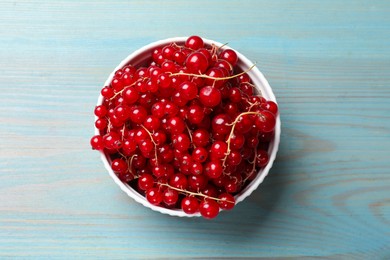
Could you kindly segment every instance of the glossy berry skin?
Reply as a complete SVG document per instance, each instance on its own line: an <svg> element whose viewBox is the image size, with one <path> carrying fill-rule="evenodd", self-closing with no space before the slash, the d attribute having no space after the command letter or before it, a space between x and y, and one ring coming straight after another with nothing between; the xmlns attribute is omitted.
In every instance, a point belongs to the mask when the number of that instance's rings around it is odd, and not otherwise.
<svg viewBox="0 0 390 260"><path fill-rule="evenodd" d="M235 205L235 197L228 193L223 193L218 196L218 201L219 207L224 210L231 210Z"/></svg>
<svg viewBox="0 0 390 260"><path fill-rule="evenodd" d="M215 160L224 158L227 152L227 145L225 142L221 141L216 141L211 145L210 152L210 157L213 161L215 158Z"/></svg>
<svg viewBox="0 0 390 260"><path fill-rule="evenodd" d="M91 138L90 143L93 149L96 150L102 150L104 147L103 139L102 136L98 135L96 135Z"/></svg>
<svg viewBox="0 0 390 260"><path fill-rule="evenodd" d="M133 122L137 124L140 124L144 122L147 116L147 112L145 108L142 106L133 106L130 108L129 115L129 119Z"/></svg>
<svg viewBox="0 0 390 260"><path fill-rule="evenodd" d="M179 134L183 132L185 129L185 124L183 120L181 118L177 117L172 117L167 120L166 130L173 135Z"/></svg>
<svg viewBox="0 0 390 260"><path fill-rule="evenodd" d="M152 175L147 173L143 173L138 179L138 186L140 189L145 191L153 187L154 185L154 179Z"/></svg>
<svg viewBox="0 0 390 260"><path fill-rule="evenodd" d="M276 116L278 113L278 107L276 103L272 101L267 101L261 104L261 108L262 108L271 112Z"/></svg>
<svg viewBox="0 0 390 260"><path fill-rule="evenodd" d="M207 219L212 219L216 217L219 213L219 206L217 202L213 200L205 200L201 202L199 206L199 210L202 216Z"/></svg>
<svg viewBox="0 0 390 260"><path fill-rule="evenodd" d="M208 145L210 141L210 135L208 131L204 129L200 128L201 129L198 129L193 132L192 139L193 143L195 146L204 147Z"/></svg>
<svg viewBox="0 0 390 260"><path fill-rule="evenodd" d="M202 163L206 161L208 157L208 152L205 148L201 147L197 147L193 149L192 154L192 158L195 162L199 162Z"/></svg>
<svg viewBox="0 0 390 260"><path fill-rule="evenodd" d="M185 44L185 48L186 47L193 50L197 50L204 47L204 42L202 38L198 36L194 35L195 36L191 36L186 40Z"/></svg>
<svg viewBox="0 0 390 260"><path fill-rule="evenodd" d="M186 176L183 174L179 173L172 175L169 181L169 185L170 185L175 188L182 189L186 189L188 185L188 181Z"/></svg>
<svg viewBox="0 0 390 260"><path fill-rule="evenodd" d="M107 115L108 111L106 107L103 105L99 105L95 107L94 113L97 117L101 118Z"/></svg>
<svg viewBox="0 0 390 260"><path fill-rule="evenodd" d="M265 110L264 110L260 112L260 115L256 116L255 123L255 124L259 131L267 133L267 132L271 132L273 131L275 127L276 121L274 114L272 112Z"/></svg>
<svg viewBox="0 0 390 260"><path fill-rule="evenodd" d="M191 144L189 136L186 134L183 133L173 136L172 141L173 148L174 148L182 152L187 151L189 148Z"/></svg>
<svg viewBox="0 0 390 260"><path fill-rule="evenodd" d="M178 192L175 190L167 188L164 192L163 195L163 202L167 205L172 206L176 204L178 200L179 196Z"/></svg>
<svg viewBox="0 0 390 260"><path fill-rule="evenodd" d="M128 166L126 162L122 159L118 158L114 160L113 160L111 164L111 167L114 172L119 173L124 173L128 170Z"/></svg>
<svg viewBox="0 0 390 260"><path fill-rule="evenodd" d="M153 205L158 205L162 202L163 198L163 194L161 193L157 187L153 188L151 188L146 191L146 199Z"/></svg>
<svg viewBox="0 0 390 260"><path fill-rule="evenodd" d="M225 49L227 50L223 50L219 55L219 58L227 61L233 66L235 66L237 64L238 58L237 53L233 50L229 49Z"/></svg>
<svg viewBox="0 0 390 260"><path fill-rule="evenodd" d="M190 73L199 74L205 73L208 67L208 61L204 54L203 54L200 52L193 52L195 53L191 53L187 58L185 64L187 68Z"/></svg>
<svg viewBox="0 0 390 260"><path fill-rule="evenodd" d="M202 88L199 93L199 99L202 104L207 107L215 107L221 103L222 97L220 90L214 87L210 86L206 86Z"/></svg>
<svg viewBox="0 0 390 260"><path fill-rule="evenodd" d="M217 133L222 134L226 134L230 133L231 127L229 124L232 123L229 121L231 121L228 115L224 114L218 114L220 115L216 115L212 120L212 130Z"/></svg>
<svg viewBox="0 0 390 260"><path fill-rule="evenodd" d="M182 199L181 203L181 207L184 212L188 214L193 214L199 211L199 203L197 199L194 197L190 196Z"/></svg>
<svg viewBox="0 0 390 260"><path fill-rule="evenodd" d="M205 115L202 107L198 105L190 105L187 112L187 119L190 123L195 124L200 124L203 120Z"/></svg>
<svg viewBox="0 0 390 260"><path fill-rule="evenodd" d="M211 161L205 165L204 172L206 176L212 179L218 178L218 177L222 175L223 169L221 163L217 161Z"/></svg>
<svg viewBox="0 0 390 260"><path fill-rule="evenodd" d="M188 81L184 81L179 87L179 90L184 99L188 100L192 100L192 99L196 98L198 90L197 86L192 82Z"/></svg>

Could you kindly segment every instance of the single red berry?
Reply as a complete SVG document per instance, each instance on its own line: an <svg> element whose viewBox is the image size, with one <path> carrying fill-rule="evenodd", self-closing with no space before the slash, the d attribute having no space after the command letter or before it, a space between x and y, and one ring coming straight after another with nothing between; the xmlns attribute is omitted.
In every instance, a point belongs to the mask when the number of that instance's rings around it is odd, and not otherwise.
<svg viewBox="0 0 390 260"><path fill-rule="evenodd" d="M165 89L170 87L172 83L171 77L170 77L168 73L165 72L158 75L157 80L157 84L160 88Z"/></svg>
<svg viewBox="0 0 390 260"><path fill-rule="evenodd" d="M256 166L261 167L263 167L267 165L269 161L269 156L267 152L268 151L262 150L257 150L256 161Z"/></svg>
<svg viewBox="0 0 390 260"><path fill-rule="evenodd" d="M221 114L214 116L211 122L212 128L212 130L216 133L222 134L222 135L230 133L231 129L231 126L229 125L231 122L231 120L229 116L225 114Z"/></svg>
<svg viewBox="0 0 390 260"><path fill-rule="evenodd" d="M191 105L188 107L187 118L188 121L193 124L198 124L202 122L204 118L205 115L202 107L198 105L194 104L195 105Z"/></svg>
<svg viewBox="0 0 390 260"><path fill-rule="evenodd" d="M218 67L213 67L211 68L204 74L209 77L204 79L204 84L206 85L213 86L217 88L220 88L226 81L227 80L219 79L214 79L217 78L224 78L225 76L225 75L222 69Z"/></svg>
<svg viewBox="0 0 390 260"><path fill-rule="evenodd" d="M204 43L202 38L198 36L194 35L195 36L191 36L188 38L187 39L185 43L185 47L189 48L193 50L197 50L204 47Z"/></svg>
<svg viewBox="0 0 390 260"><path fill-rule="evenodd" d="M178 200L179 196L178 191L172 189L166 188L163 194L163 201L166 205L171 206L175 205Z"/></svg>
<svg viewBox="0 0 390 260"><path fill-rule="evenodd" d="M231 193L236 193L239 188L238 181L236 179L232 178L228 180L227 180L224 187L226 191L226 192Z"/></svg>
<svg viewBox="0 0 390 260"><path fill-rule="evenodd" d="M242 160L242 156L240 152L235 150L232 150L228 155L226 161L227 164L229 165L236 166L240 164Z"/></svg>
<svg viewBox="0 0 390 260"><path fill-rule="evenodd" d="M160 121L157 117L148 115L150 116L148 116L146 117L144 123L143 121L143 126L147 129L148 129L149 132L153 132L157 131L160 127Z"/></svg>
<svg viewBox="0 0 390 260"><path fill-rule="evenodd" d="M125 160L121 159L122 158L117 158L112 161L111 166L112 170L116 173L124 173L128 170L128 166Z"/></svg>
<svg viewBox="0 0 390 260"><path fill-rule="evenodd" d="M152 167L152 171L153 175L157 178L163 177L163 176L167 177L166 170L167 169L165 164L159 164Z"/></svg>
<svg viewBox="0 0 390 260"><path fill-rule="evenodd" d="M235 133L240 134L244 134L248 133L251 129L253 125L254 122L253 117L252 115L241 115L238 119L234 129Z"/></svg>
<svg viewBox="0 0 390 260"><path fill-rule="evenodd" d="M202 163L194 161L193 161L191 166L189 170L191 174L196 175L201 175L203 172L203 167Z"/></svg>
<svg viewBox="0 0 390 260"><path fill-rule="evenodd" d="M235 133L231 136L230 141L230 143L231 149L238 150L240 150L243 146L245 142L245 138L243 134Z"/></svg>
<svg viewBox="0 0 390 260"><path fill-rule="evenodd" d="M152 141L147 139L142 141L138 144L139 149L145 157L149 158L151 156L149 156L153 150L154 149L154 145Z"/></svg>
<svg viewBox="0 0 390 260"><path fill-rule="evenodd" d="M157 146L161 146L166 142L167 138L165 131L164 131L160 129L160 130L157 131L152 134L153 139Z"/></svg>
<svg viewBox="0 0 390 260"><path fill-rule="evenodd" d="M104 130L107 126L108 124L106 119L104 118L98 118L95 122L95 127L100 130Z"/></svg>
<svg viewBox="0 0 390 260"><path fill-rule="evenodd" d="M261 104L261 108L262 108L271 112L276 116L278 112L278 106L275 102L271 101L267 101Z"/></svg>
<svg viewBox="0 0 390 260"><path fill-rule="evenodd" d="M174 102L167 101L165 104L164 113L165 111L165 116L170 117L176 116L178 114L179 110L178 106L173 103Z"/></svg>
<svg viewBox="0 0 390 260"><path fill-rule="evenodd" d="M204 172L206 176L212 179L217 178L222 175L223 169L223 168L220 162L218 161L213 161L206 163L206 164L204 168Z"/></svg>
<svg viewBox="0 0 390 260"><path fill-rule="evenodd" d="M130 108L126 105L118 105L114 110L114 114L118 120L119 119L121 121L125 121L129 118L130 114Z"/></svg>
<svg viewBox="0 0 390 260"><path fill-rule="evenodd" d="M201 146L194 148L192 152L192 158L194 161L202 163L206 161L208 157L208 151L203 147L199 147Z"/></svg>
<svg viewBox="0 0 390 260"><path fill-rule="evenodd" d="M129 86L134 83L134 79L133 75L127 72L123 74L121 78L122 83L123 81L124 88L127 88L125 87Z"/></svg>
<svg viewBox="0 0 390 260"><path fill-rule="evenodd" d="M114 91L114 92L118 92L122 90L124 86L122 81L120 79L116 78L114 78L111 82L111 86Z"/></svg>
<svg viewBox="0 0 390 260"><path fill-rule="evenodd" d="M179 134L183 132L184 131L186 127L184 122L181 118L177 117L170 117L172 118L168 118L166 127L168 128L166 130L173 135Z"/></svg>
<svg viewBox="0 0 390 260"><path fill-rule="evenodd" d="M227 71L227 75L224 76L229 76L231 75L233 71L233 67L231 63L226 60L223 60L221 59L216 62L215 62L214 66L217 67L219 67L226 70Z"/></svg>
<svg viewBox="0 0 390 260"><path fill-rule="evenodd" d="M184 81L179 87L179 92L180 92L182 97L187 100L190 100L195 99L198 93L198 89L196 85L192 82L188 81Z"/></svg>
<svg viewBox="0 0 390 260"><path fill-rule="evenodd" d="M187 178L184 174L178 173L173 175L172 175L169 180L169 185L175 188L185 190L188 186L188 182Z"/></svg>
<svg viewBox="0 0 390 260"><path fill-rule="evenodd" d="M163 198L163 194L160 192L158 188L154 187L155 188L151 188L146 191L146 198L148 201L149 202L154 205L158 205L162 202Z"/></svg>
<svg viewBox="0 0 390 260"><path fill-rule="evenodd" d="M175 49L172 45L167 45L162 48L162 55L163 55L165 59L172 60L173 58L174 52L176 51L176 47Z"/></svg>
<svg viewBox="0 0 390 260"><path fill-rule="evenodd" d="M183 65L185 61L187 56L186 56L184 52L180 50L178 50L174 53L173 58L173 59L177 64L182 65Z"/></svg>
<svg viewBox="0 0 390 260"><path fill-rule="evenodd" d="M218 196L218 203L221 209L228 210L232 209L235 205L235 197L228 193L223 193Z"/></svg>
<svg viewBox="0 0 390 260"><path fill-rule="evenodd" d="M139 98L139 94L137 90L133 87L127 87L122 94L123 98L126 103L130 105L135 103L138 99Z"/></svg>
<svg viewBox="0 0 390 260"><path fill-rule="evenodd" d="M137 183L138 181L138 185L139 189L146 191L154 186L154 179L152 175L148 173L145 173L139 176Z"/></svg>
<svg viewBox="0 0 390 260"><path fill-rule="evenodd" d="M117 133L113 132L110 132L103 136L104 147L110 150L119 149L121 148L122 143L120 137Z"/></svg>
<svg viewBox="0 0 390 260"><path fill-rule="evenodd" d="M207 57L206 59L205 55L200 52L194 52L187 56L185 63L186 67L187 68L189 73L200 74L205 73L209 65L208 62Z"/></svg>
<svg viewBox="0 0 390 260"><path fill-rule="evenodd" d="M173 161L174 157L174 152L170 145L166 144L164 145L163 145L159 148L158 149L158 158L162 160L162 162L167 163L169 163Z"/></svg>
<svg viewBox="0 0 390 260"><path fill-rule="evenodd" d="M234 87L229 90L229 99L234 103L238 103L242 101L242 97L241 90L239 89L240 88Z"/></svg>
<svg viewBox="0 0 390 260"><path fill-rule="evenodd" d="M99 135L96 135L91 138L90 143L92 147L92 149L97 150L102 150L104 148L103 137Z"/></svg>
<svg viewBox="0 0 390 260"><path fill-rule="evenodd" d="M199 93L199 99L202 104L207 107L215 107L221 103L222 98L220 90L214 87L210 86L206 86L202 88Z"/></svg>
<svg viewBox="0 0 390 260"><path fill-rule="evenodd" d="M188 188L192 191L196 192L202 190L206 187L208 183L208 179L203 175L190 175L188 178Z"/></svg>
<svg viewBox="0 0 390 260"><path fill-rule="evenodd" d="M196 130L195 130L192 135L192 140L193 144L197 147L204 147L208 145L210 141L210 136L209 132L205 129L204 128L200 128Z"/></svg>
<svg viewBox="0 0 390 260"><path fill-rule="evenodd" d="M99 105L95 107L94 113L97 117L101 118L106 116L108 112L107 107L103 105Z"/></svg>
<svg viewBox="0 0 390 260"><path fill-rule="evenodd" d="M248 82L249 83L244 83L240 84L240 90L245 94L248 96L252 96L254 93L254 89L252 84Z"/></svg>
<svg viewBox="0 0 390 260"><path fill-rule="evenodd" d="M271 132L273 131L275 127L276 121L275 117L273 113L267 110L263 110L260 114L255 117L255 122L254 122L258 130L262 132Z"/></svg>
<svg viewBox="0 0 390 260"><path fill-rule="evenodd" d="M181 202L181 207L184 212L188 214L193 214L199 211L199 204L198 200L194 197L190 196L186 196L188 197L183 198Z"/></svg>
<svg viewBox="0 0 390 260"><path fill-rule="evenodd" d="M217 202L213 200L204 200L200 203L199 208L199 210L202 216L207 219L211 219L216 217L219 213L219 206Z"/></svg>
<svg viewBox="0 0 390 260"><path fill-rule="evenodd" d="M182 133L177 135L176 135L172 137L172 144L173 148L174 148L182 152L187 151L189 148L191 143L190 139L188 135L184 133Z"/></svg>
<svg viewBox="0 0 390 260"><path fill-rule="evenodd" d="M161 69L165 72L175 73L176 71L176 66L175 62L168 60L166 61L164 61L161 65ZM172 77L171 78L172 80Z"/></svg>
<svg viewBox="0 0 390 260"><path fill-rule="evenodd" d="M237 64L238 58L237 54L234 50L230 49L225 49L219 54L219 58L227 61L233 66L235 66Z"/></svg>
<svg viewBox="0 0 390 260"><path fill-rule="evenodd" d="M147 116L147 112L145 108L142 106L136 105L134 105L130 107L130 110L129 117L131 121L137 124L140 124L144 122Z"/></svg>
<svg viewBox="0 0 390 260"><path fill-rule="evenodd" d="M210 152L209 153L211 160L215 160L224 158L227 152L227 148L228 148L226 143L218 140L213 143L212 144L210 148Z"/></svg>
<svg viewBox="0 0 390 260"><path fill-rule="evenodd" d="M111 99L114 95L114 92L110 87L106 86L102 88L101 93L102 96L107 99Z"/></svg>

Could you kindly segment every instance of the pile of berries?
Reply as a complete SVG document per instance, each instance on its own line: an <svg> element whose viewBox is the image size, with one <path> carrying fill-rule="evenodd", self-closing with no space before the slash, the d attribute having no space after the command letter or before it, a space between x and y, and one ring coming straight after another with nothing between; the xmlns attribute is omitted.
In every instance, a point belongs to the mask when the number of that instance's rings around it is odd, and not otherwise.
<svg viewBox="0 0 390 260"><path fill-rule="evenodd" d="M278 108L277 103L265 99L256 89L246 71L240 70L237 65L238 57L234 50L206 44L200 36L191 36L183 43L171 43L156 49L150 55L150 60L140 68L129 64L116 71L110 84L102 88L101 93L104 101L93 110L96 117L95 126L100 132L91 138L92 149L103 151L108 158L112 169L121 181L128 184L145 197L149 203L170 209L180 209L189 214L199 213L206 218L215 218L221 210L231 210L235 204L235 195L244 189L256 176L259 170L269 162L268 145L273 138Z"/></svg>

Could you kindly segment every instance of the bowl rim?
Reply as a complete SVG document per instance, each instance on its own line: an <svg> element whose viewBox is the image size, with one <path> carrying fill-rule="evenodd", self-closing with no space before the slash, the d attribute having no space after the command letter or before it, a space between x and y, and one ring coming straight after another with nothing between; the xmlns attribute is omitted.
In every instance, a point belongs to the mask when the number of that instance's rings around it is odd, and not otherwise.
<svg viewBox="0 0 390 260"><path fill-rule="evenodd" d="M100 157L107 171L116 184L130 197L142 205L155 211L173 216L184 217L191 217L200 216L199 212L192 214L188 214L180 209L168 209L163 207L150 204L143 195L139 193L129 185L121 181L113 171L104 151L100 150ZM281 126L280 113L277 113L274 138L270 143L268 151L269 155L269 161L267 165L259 171L256 177L239 193L235 195L236 205L252 194L265 179L273 165L278 151L280 142ZM188 37L172 37L150 43L134 51L121 61L110 74L104 84L104 86L109 86L114 76L116 71L131 63L131 61L148 52L149 54L154 49L173 42L178 43L184 43ZM260 91L267 100L271 100L277 103L276 99L271 87L263 74L255 65L251 70L247 72L251 79L257 91ZM228 45L212 40L201 37L206 45L215 45L223 50L226 49L233 49L237 54L238 58L238 62L237 66L244 70L254 65L255 64L238 51ZM98 98L97 105L101 105L103 102L103 96L100 94ZM95 135L101 134L100 131L95 127ZM95 122L97 118L95 115Z"/></svg>

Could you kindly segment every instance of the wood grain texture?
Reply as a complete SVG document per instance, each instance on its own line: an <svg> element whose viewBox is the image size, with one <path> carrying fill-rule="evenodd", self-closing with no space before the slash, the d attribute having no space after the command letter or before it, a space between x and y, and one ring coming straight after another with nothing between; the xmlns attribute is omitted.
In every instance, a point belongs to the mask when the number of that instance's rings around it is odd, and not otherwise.
<svg viewBox="0 0 390 260"><path fill-rule="evenodd" d="M242 257L279 258L390 259L390 2L377 0L283 1L36 1L3 1L0 5L0 258L101 258L116 259L149 258L237 258ZM97 153L90 150L89 139L93 132L93 110L99 90L110 72L123 58L136 49L155 40L193 34L228 43L258 64L273 88L280 106L282 125L280 153L270 174L256 192L230 212L225 212L215 221L170 217L156 213L137 204L118 189L105 171Z"/></svg>

